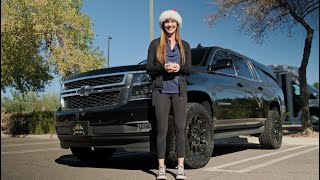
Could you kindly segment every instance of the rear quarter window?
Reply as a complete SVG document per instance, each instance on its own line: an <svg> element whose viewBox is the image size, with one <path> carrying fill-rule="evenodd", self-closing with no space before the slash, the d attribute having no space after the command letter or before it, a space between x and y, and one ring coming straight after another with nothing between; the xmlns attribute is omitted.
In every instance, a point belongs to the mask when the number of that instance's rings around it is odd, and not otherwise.
<svg viewBox="0 0 320 180"><path fill-rule="evenodd" d="M254 66L259 77L262 82L263 80L263 82L268 84L277 85L278 83L274 77L273 78L273 74L269 74L271 73L266 69L262 67L261 67L255 63L253 63L253 67Z"/></svg>

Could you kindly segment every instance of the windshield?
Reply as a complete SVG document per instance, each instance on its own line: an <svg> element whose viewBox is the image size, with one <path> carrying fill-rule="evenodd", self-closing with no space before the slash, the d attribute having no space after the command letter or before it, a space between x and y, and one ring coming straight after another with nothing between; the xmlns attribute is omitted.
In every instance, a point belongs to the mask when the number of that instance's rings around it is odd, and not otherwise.
<svg viewBox="0 0 320 180"><path fill-rule="evenodd" d="M147 64L147 60L144 60L140 62L139 61L138 65L142 65Z"/></svg>
<svg viewBox="0 0 320 180"><path fill-rule="evenodd" d="M312 93L319 93L319 90L315 88L315 87L308 84L307 83L308 88L307 86L309 92Z"/></svg>
<svg viewBox="0 0 320 180"><path fill-rule="evenodd" d="M307 84L307 89L309 94L316 93L320 94L319 93L318 89L317 89L313 86L309 84ZM294 88L297 95L300 95L300 85L296 83L293 82L292 85Z"/></svg>

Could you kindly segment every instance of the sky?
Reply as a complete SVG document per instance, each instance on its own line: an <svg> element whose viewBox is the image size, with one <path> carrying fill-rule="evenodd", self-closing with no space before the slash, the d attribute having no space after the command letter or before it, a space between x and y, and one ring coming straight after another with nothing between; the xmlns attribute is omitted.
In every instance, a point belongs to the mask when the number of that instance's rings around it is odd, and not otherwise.
<svg viewBox="0 0 320 180"><path fill-rule="evenodd" d="M299 67L302 59L304 44L305 33L303 28L299 27L300 32L291 37L279 31L274 32L269 34L268 38L264 40L262 44L256 44L251 37L246 35L240 31L240 22L233 20L224 21L210 27L205 19L208 15L216 11L216 7L208 5L209 0L153 0L153 16L154 38L158 38L161 32L159 25L159 15L165 10L172 9L176 9L182 17L181 37L190 44L191 47L196 47L200 42L202 46L218 46L232 50L237 52L266 65L275 64L281 64ZM108 36L113 37L110 41L110 67L135 64L147 58L148 47L150 42L149 23L150 14L149 13L149 0L84 0L82 12L89 16L93 24L92 28L95 32L95 39L92 44L99 47L106 59L108 54ZM312 84L319 81L319 35L317 31L313 40L312 48L307 69L307 83ZM59 92L60 87L59 78L55 78L50 85L47 86L46 91Z"/></svg>

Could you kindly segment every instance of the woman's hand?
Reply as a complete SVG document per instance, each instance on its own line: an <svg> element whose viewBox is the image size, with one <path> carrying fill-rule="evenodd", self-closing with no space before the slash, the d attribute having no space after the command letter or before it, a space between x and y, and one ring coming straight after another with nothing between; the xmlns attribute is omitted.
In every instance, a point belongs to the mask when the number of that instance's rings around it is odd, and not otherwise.
<svg viewBox="0 0 320 180"><path fill-rule="evenodd" d="M180 69L180 65L177 63L169 63L171 62L167 63L164 65L165 70L169 73L174 73L179 71Z"/></svg>
<svg viewBox="0 0 320 180"><path fill-rule="evenodd" d="M172 73L173 72L173 68L172 64L174 63L169 63L171 62L167 63L164 65L165 70L169 73Z"/></svg>
<svg viewBox="0 0 320 180"><path fill-rule="evenodd" d="M180 65L177 63L172 63L172 70L174 73L179 71L180 69Z"/></svg>

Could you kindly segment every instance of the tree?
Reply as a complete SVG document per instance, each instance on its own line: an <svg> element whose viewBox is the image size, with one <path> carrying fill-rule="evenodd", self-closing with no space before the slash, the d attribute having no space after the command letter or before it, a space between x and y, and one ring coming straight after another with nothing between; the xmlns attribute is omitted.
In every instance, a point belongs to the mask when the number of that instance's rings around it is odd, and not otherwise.
<svg viewBox="0 0 320 180"><path fill-rule="evenodd" d="M287 31L291 34L297 29L298 25L306 30L306 33L304 45L303 56L299 70L299 79L301 88L300 88L302 111L302 125L305 133L309 133L313 130L311 121L310 120L310 116L308 100L308 96L306 76L306 70L311 50L312 42L315 30L318 30L319 14L319 0L242 0L216 0L211 3L218 6L219 10L215 13L208 16L208 20L210 27L219 21L217 20L222 20L234 15L238 20L242 19L242 30L249 35L251 35L256 42L261 43L263 39L267 36L269 32L276 30Z"/></svg>
<svg viewBox="0 0 320 180"><path fill-rule="evenodd" d="M1 106L3 111L5 112L14 113L12 112L19 113L32 112L34 109L34 104L38 99L37 94L33 92L24 93L24 94L21 93L17 91L13 91L12 94L12 98L8 97L2 97L1 100Z"/></svg>
<svg viewBox="0 0 320 180"><path fill-rule="evenodd" d="M90 70L102 68L105 60L102 56L102 52L97 48L92 46L92 41L94 36L94 32L91 28L92 24L89 17L80 11L82 6L82 0L19 0L1 0L1 90L5 92L5 88L14 88L22 92L31 91L43 91L46 84L48 84L53 78L52 74L56 74L64 77Z"/></svg>
<svg viewBox="0 0 320 180"><path fill-rule="evenodd" d="M313 86L319 90L319 82L315 82L314 84L313 82Z"/></svg>

